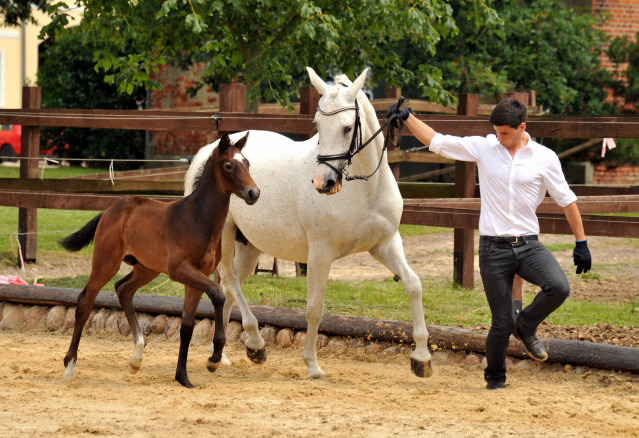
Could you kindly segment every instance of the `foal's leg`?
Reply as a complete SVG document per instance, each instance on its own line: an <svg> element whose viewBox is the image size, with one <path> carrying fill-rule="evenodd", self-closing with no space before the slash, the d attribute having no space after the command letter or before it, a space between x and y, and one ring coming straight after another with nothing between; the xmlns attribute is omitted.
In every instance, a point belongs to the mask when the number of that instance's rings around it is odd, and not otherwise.
<svg viewBox="0 0 639 438"><path fill-rule="evenodd" d="M408 265L405 258L401 238L398 231L388 241L371 249L370 254L376 259L385 265L393 273L399 276L401 279L411 303L413 318L413 337L416 347L411 356L411 368L414 374L420 377L428 377L432 375L432 368L431 357L428 347L428 333L425 322L422 299L422 287L420 279Z"/></svg>
<svg viewBox="0 0 639 438"><path fill-rule="evenodd" d="M156 271L152 270L138 263L135 265L130 273L115 284L115 289L120 303L123 309L132 330L134 345L134 352L130 360L129 365L130 372L133 374L137 373L141 365L143 353L146 343L138 322L133 304L133 297L137 290L150 282L160 274Z"/></svg>
<svg viewBox="0 0 639 438"><path fill-rule="evenodd" d="M322 370L318 364L316 350L318 335L318 328L323 315L325 290L331 264L334 259L329 248L324 248L320 251L311 248L308 259L307 288L307 306L306 310L307 328L307 338L303 350L302 357L308 368L307 379L325 378L326 374Z"/></svg>
<svg viewBox="0 0 639 438"><path fill-rule="evenodd" d="M220 286L203 273L197 270L188 261L184 261L175 268L170 270L170 278L185 285L185 295L182 322L180 333L180 348L175 378L179 383L188 388L194 387L189 380L186 367L189 347L195 323L195 313L203 291L212 298L215 314L214 351L208 362L208 371L214 371L218 367L226 340L224 331L223 316L223 308L225 299Z"/></svg>
<svg viewBox="0 0 639 438"><path fill-rule="evenodd" d="M89 280L87 284L78 297L78 301L75 314L75 324L69 349L65 356L64 361L65 370L64 377L70 379L74 377L74 368L77 361L77 352L83 328L94 307L96 298L101 288L116 274L119 269L120 261L110 260L102 260L99 264L94 261L101 259L96 258L94 249L94 260L92 269Z"/></svg>
<svg viewBox="0 0 639 438"><path fill-rule="evenodd" d="M226 299L223 314L224 328L228 324L233 304L237 301L242 317L242 325L248 336L245 343L248 357L255 363L263 363L266 359L265 343L259 332L258 322L250 310L249 306L239 286L254 272L257 261L261 252L249 242L247 245L235 242L235 234L237 229L231 221L226 222L222 238L222 257L218 267L222 285ZM230 364L224 353L222 359L222 364ZM211 353L214 347L211 343Z"/></svg>

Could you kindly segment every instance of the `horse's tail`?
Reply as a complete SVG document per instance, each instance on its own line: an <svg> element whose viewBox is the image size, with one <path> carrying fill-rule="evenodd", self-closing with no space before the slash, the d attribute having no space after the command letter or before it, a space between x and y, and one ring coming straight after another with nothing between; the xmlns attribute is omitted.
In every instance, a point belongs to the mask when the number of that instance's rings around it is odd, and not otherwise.
<svg viewBox="0 0 639 438"><path fill-rule="evenodd" d="M60 245L67 250L75 252L80 250L89 245L93 241L98 224L103 214L104 213L100 213L81 228L81 229L59 241Z"/></svg>

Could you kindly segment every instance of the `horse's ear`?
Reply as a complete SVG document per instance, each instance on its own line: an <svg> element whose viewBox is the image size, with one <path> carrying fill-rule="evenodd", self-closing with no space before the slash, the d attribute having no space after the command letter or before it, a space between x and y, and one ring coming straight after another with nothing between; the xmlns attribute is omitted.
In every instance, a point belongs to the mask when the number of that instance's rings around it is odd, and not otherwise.
<svg viewBox="0 0 639 438"><path fill-rule="evenodd" d="M220 139L218 147L220 154L223 154L231 145L231 144L228 133L226 132L225 132Z"/></svg>
<svg viewBox="0 0 639 438"><path fill-rule="evenodd" d="M327 87L327 85L316 73L312 68L307 66L306 68L309 75L310 80L312 84L321 95L325 94L325 91Z"/></svg>
<svg viewBox="0 0 639 438"><path fill-rule="evenodd" d="M245 136L238 140L234 145L235 148L239 151L241 151L245 145L248 139L249 133L248 131Z"/></svg>
<svg viewBox="0 0 639 438"><path fill-rule="evenodd" d="M360 91L364 84L369 68L366 68L352 84L353 85L350 85L348 89L348 93L352 96L353 100L355 100L357 93Z"/></svg>

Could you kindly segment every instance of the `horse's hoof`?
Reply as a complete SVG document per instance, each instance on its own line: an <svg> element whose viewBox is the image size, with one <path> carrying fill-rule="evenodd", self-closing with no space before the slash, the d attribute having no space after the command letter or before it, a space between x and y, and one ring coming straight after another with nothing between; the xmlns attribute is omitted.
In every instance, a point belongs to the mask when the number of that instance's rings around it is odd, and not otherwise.
<svg viewBox="0 0 639 438"><path fill-rule="evenodd" d="M176 381L182 385L184 387L190 389L195 388L195 386L190 382L188 378L178 378L176 375Z"/></svg>
<svg viewBox="0 0 639 438"><path fill-rule="evenodd" d="M252 362L257 364L261 364L265 362L267 357L265 348L259 349L254 349L247 347L247 355L248 357Z"/></svg>
<svg viewBox="0 0 639 438"><path fill-rule="evenodd" d="M425 362L421 361L411 358L411 370L416 376L421 378L428 377L432 376L433 372L432 363L430 360Z"/></svg>
<svg viewBox="0 0 639 438"><path fill-rule="evenodd" d="M139 365L134 365L133 363L129 363L129 370L131 374L135 374L139 371L140 367Z"/></svg>
<svg viewBox="0 0 639 438"><path fill-rule="evenodd" d="M218 368L220 364L220 362L215 362L209 359L207 363L207 370L212 373L216 371Z"/></svg>
<svg viewBox="0 0 639 438"><path fill-rule="evenodd" d="M65 369L64 376L65 379L70 379L68 380L74 379L74 369L75 361L71 359Z"/></svg>
<svg viewBox="0 0 639 438"><path fill-rule="evenodd" d="M327 378L327 374L322 372L313 374L310 373L307 375L307 379L312 380L320 380L325 379Z"/></svg>

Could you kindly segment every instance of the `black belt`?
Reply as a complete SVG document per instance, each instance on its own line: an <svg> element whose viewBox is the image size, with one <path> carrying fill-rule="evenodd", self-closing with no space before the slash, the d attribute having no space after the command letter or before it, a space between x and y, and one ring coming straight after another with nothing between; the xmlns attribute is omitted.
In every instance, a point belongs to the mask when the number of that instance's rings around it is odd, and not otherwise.
<svg viewBox="0 0 639 438"><path fill-rule="evenodd" d="M538 241L538 235L533 235L511 236L490 236L482 235L480 237L480 241L485 241L493 243L502 243L509 244L513 245L526 243L528 241Z"/></svg>

